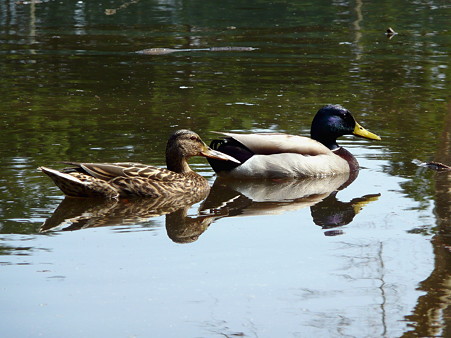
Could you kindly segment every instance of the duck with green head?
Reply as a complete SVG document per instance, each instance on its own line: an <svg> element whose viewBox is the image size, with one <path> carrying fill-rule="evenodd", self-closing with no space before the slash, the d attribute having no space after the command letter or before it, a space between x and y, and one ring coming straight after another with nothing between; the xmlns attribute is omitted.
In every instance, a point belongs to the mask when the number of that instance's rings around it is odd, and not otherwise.
<svg viewBox="0 0 451 338"><path fill-rule="evenodd" d="M337 138L346 135L354 135L373 140L380 140L380 137L366 130L358 124L350 112L340 105L326 105L319 110L312 121L311 130L311 138L294 135L275 133L240 134L236 133L219 133L226 137L220 140L213 140L211 144L212 148L236 158L240 163L222 162L212 159L207 159L215 172L220 176L238 178L286 178L319 177L349 173L359 169L358 162L350 152L337 144Z"/></svg>

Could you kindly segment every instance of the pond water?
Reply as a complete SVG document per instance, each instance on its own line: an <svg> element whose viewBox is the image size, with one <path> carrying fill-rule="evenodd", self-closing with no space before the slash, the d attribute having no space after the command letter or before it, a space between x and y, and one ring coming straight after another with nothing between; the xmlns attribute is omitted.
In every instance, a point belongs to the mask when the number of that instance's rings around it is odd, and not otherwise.
<svg viewBox="0 0 451 338"><path fill-rule="evenodd" d="M378 337L451 336L451 241L450 236L451 174L415 165L412 160L451 163L451 7L447 1L302 1L294 3L258 0L215 2L191 1L23 1L7 0L0 3L0 111L2 123L0 169L0 300L2 334L6 337L135 337L313 337ZM280 132L307 135L314 112L327 103L344 104L363 126L381 136L381 142L345 137L339 141L356 156L362 168L354 181L341 191L337 180L264 182L218 180L204 158L193 158L189 163L214 186L206 200L184 204L179 201L110 201L67 199L37 167L44 165L61 169L60 161L110 162L127 161L165 166L164 148L169 134L180 128L194 129L207 142L216 136L210 131ZM189 51L152 55L134 53L149 48L200 49L213 47L252 47L256 50ZM389 38L384 33L389 26L399 33Z"/></svg>

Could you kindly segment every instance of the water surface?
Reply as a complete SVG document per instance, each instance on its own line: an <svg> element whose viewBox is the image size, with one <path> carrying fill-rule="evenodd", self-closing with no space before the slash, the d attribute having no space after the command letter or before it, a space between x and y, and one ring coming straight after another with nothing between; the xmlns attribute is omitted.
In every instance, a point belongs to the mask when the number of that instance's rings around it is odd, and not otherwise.
<svg viewBox="0 0 451 338"><path fill-rule="evenodd" d="M0 3L0 112L3 126L0 186L1 290L2 330L6 336L161 336L196 337L235 336L264 337L285 336L354 337L446 336L450 335L450 174L416 166L411 160L451 163L450 6L444 1L415 2L305 1L294 4L256 0L247 2L231 1L222 4L186 1L6 2ZM207 199L174 211L175 204L157 206L146 202L68 202L50 180L35 169L41 165L61 167L58 161L132 161L164 166L164 147L169 134L180 128L194 129L207 141L215 137L210 131L269 131L308 135L312 116L324 103L343 104L363 126L383 137L380 142L345 137L339 142L354 154L363 168L352 183L337 192L340 182L319 182L322 194L308 195L309 184L297 182L273 182L250 184L217 180L205 159L191 159L193 168L209 179L214 188ZM142 56L134 51L151 48L193 49L226 46L259 48L252 51L209 52L198 51ZM399 33L390 39L384 34L389 26Z"/></svg>

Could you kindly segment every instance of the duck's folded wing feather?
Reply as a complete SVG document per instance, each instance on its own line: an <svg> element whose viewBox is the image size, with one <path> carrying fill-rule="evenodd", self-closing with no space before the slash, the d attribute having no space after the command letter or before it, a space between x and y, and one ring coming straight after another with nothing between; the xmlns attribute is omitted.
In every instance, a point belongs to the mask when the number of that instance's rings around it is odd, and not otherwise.
<svg viewBox="0 0 451 338"><path fill-rule="evenodd" d="M221 132L216 133L235 139L256 154L267 155L281 153L294 153L313 156L324 154L329 154L332 152L327 147L311 138L280 133L266 133L244 134Z"/></svg>
<svg viewBox="0 0 451 338"><path fill-rule="evenodd" d="M173 181L181 179L182 175L179 174L166 169L138 163L80 163L79 166L89 174L97 178L108 181L118 177L137 177L155 180L156 181Z"/></svg>

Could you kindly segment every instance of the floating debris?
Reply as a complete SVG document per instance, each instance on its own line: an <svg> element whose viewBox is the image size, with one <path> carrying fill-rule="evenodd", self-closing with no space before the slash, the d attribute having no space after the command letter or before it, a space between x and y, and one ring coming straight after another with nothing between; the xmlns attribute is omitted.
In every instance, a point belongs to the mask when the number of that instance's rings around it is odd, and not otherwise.
<svg viewBox="0 0 451 338"><path fill-rule="evenodd" d="M114 15L119 11L124 9L133 4L136 4L142 0L131 0L129 1L124 3L118 7L116 8L105 9L105 15Z"/></svg>
<svg viewBox="0 0 451 338"><path fill-rule="evenodd" d="M422 167L426 167L434 170L441 171L447 170L451 170L451 166L446 165L442 163L433 161L429 162L422 162L416 159L415 159L411 161L418 166Z"/></svg>
<svg viewBox="0 0 451 338"><path fill-rule="evenodd" d="M183 49L161 48L153 48L137 51L134 53L149 55L163 55L178 52L195 52L199 51L220 52L227 52L231 51L238 52L253 51L259 49L252 47L212 47L210 48L203 48Z"/></svg>
<svg viewBox="0 0 451 338"><path fill-rule="evenodd" d="M396 35L399 34L390 27L386 30L386 34L385 32L386 35L389 39L394 38L392 37Z"/></svg>
<svg viewBox="0 0 451 338"><path fill-rule="evenodd" d="M15 4L20 5L39 4L40 4L44 1L39 0L35 0L25 1L20 0L15 2L17 3Z"/></svg>

